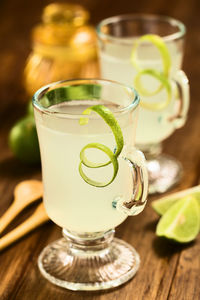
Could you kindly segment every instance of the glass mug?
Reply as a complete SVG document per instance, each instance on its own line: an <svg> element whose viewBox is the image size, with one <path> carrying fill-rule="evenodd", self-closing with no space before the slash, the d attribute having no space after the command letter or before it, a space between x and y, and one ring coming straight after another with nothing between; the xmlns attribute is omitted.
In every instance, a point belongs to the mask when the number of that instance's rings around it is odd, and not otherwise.
<svg viewBox="0 0 200 300"><path fill-rule="evenodd" d="M97 27L101 73L101 77L108 79L115 80L128 85L134 86L140 95L141 101L136 138L136 144L144 153L147 159L147 166L149 174L149 193L161 192L161 193L167 190L180 180L182 169L180 163L170 156L161 153L162 148L161 143L177 129L183 126L186 120L189 104L189 89L188 80L185 74L181 69L183 54L185 30L185 26L180 22L169 17L152 15L122 15L103 20ZM160 36L166 47L170 57L171 65L168 77L165 83L170 90L171 96L166 106L167 88L160 88L162 85L159 79L152 75L152 69L154 73L162 71L166 62L163 62L162 54L155 45L147 39L142 41L141 37L151 34ZM145 73L140 78L140 90L136 85L136 78L138 75L138 67ZM134 60L137 54L136 61L137 65L132 62L134 50ZM162 75L162 80L166 80ZM157 110L153 105L157 105Z"/></svg>
<svg viewBox="0 0 200 300"><path fill-rule="evenodd" d="M46 247L40 255L38 263L41 273L51 282L62 287L74 290L96 290L114 287L124 283L134 275L138 269L140 260L139 256L133 247L119 239L114 238L114 228L124 221L130 215L136 215L143 210L146 202L148 183L148 178L145 159L142 153L134 148L134 144L139 98L135 90L122 84L110 81L91 79L81 79L83 80L60 81L43 87L35 93L33 99L34 111L41 153L43 183L44 187L44 204L50 219L63 228L64 237ZM119 168L116 178L109 185L102 187L93 186L84 181L79 172L80 156L81 149L91 143L102 143L116 152L116 143L112 131L103 118L94 112L87 116L87 124L79 125L83 117L82 111L94 105L103 105L111 110L122 130L124 141L124 147L118 158ZM99 180L109 180L113 171L112 166L108 164L101 168L91 169L85 167L84 172ZM87 149L92 151L86 154L95 161L106 159L98 149Z"/></svg>

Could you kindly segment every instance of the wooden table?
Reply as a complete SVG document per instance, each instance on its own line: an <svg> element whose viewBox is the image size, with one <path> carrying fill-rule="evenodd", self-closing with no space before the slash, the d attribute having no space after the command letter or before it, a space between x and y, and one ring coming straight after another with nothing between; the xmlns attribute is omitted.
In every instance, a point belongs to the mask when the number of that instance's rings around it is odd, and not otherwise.
<svg viewBox="0 0 200 300"><path fill-rule="evenodd" d="M45 245L60 237L61 233L60 229L52 223L46 224L0 254L0 299L38 300L51 299L57 299L80 300L84 299L97 300L112 300L116 299L137 300L169 299L180 300L184 299L193 300L200 299L200 236L195 242L185 246L180 246L158 239L155 235L155 229L158 218L150 206L153 197L149 197L149 203L143 213L136 217L129 219L116 229L116 236L135 246L141 257L141 266L135 278L122 286L109 291L95 292L73 292L54 286L42 277L37 267L37 257ZM7 140L8 132L13 123L24 114L25 106L23 102L26 98L21 78L25 60L30 50L30 29L39 21L42 7L51 1L2 0L0 4L0 136L0 215L4 212L13 200L12 194L15 185L21 180L31 178L40 178L40 170L35 167L24 166L14 158L8 147ZM164 150L182 162L184 169L184 173L181 183L173 190L175 191L190 187L198 184L200 176L200 85L200 61L199 57L200 49L200 2L196 0L153 1L107 0L84 0L75 2L83 3L90 10L93 24L106 17L123 13L134 13L139 12L163 14L172 16L181 20L186 24L188 30L184 63L184 68L190 80L191 90L191 104L187 123L181 130L177 130L164 144ZM21 222L31 213L31 209L27 209L8 229L8 231Z"/></svg>

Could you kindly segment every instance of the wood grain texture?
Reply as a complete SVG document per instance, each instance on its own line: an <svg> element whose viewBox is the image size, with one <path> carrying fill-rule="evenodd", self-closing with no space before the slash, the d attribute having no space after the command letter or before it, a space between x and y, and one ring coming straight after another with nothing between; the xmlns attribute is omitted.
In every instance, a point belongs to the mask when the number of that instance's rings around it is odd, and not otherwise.
<svg viewBox="0 0 200 300"><path fill-rule="evenodd" d="M156 238L155 229L158 218L151 208L150 203L153 197L149 198L149 203L142 214L133 218L129 218L117 228L116 235L134 246L141 256L141 267L134 279L118 288L102 292L73 292L56 287L51 284L42 277L37 267L37 257L45 245L60 237L61 233L59 228L52 223L43 226L0 254L0 299L11 300L36 300L53 299L82 300L165 300L200 299L200 237L193 243L186 246L179 246ZM32 178L41 179L40 167L28 167L23 165L14 158L8 147L7 140L8 132L13 123L24 114L26 97L22 82L22 75L25 61L30 50L30 30L39 21L42 8L51 1L43 0L1 0L0 5L0 124L0 214L1 216L13 200L12 194L15 185L22 180ZM108 16L126 13L149 13L170 15L184 22L187 27L187 36L185 48L184 69L190 80L191 92L191 104L187 124L181 129L176 131L164 144L164 150L178 159L182 162L184 169L182 181L174 190L175 191L195 185L200 181L200 106L199 95L200 61L199 57L200 49L200 37L199 33L200 23L200 2L196 0L179 0L169 1L155 0L149 1L141 0L136 2L128 0L80 0L72 2L84 4L91 13L91 20L93 24ZM35 205L23 213L9 226L8 231L21 222L34 211Z"/></svg>

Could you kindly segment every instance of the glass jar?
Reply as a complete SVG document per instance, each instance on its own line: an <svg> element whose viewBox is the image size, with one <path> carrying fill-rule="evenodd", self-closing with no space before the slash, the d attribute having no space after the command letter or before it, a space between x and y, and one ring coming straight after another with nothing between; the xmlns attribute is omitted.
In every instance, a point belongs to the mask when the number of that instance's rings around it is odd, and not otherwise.
<svg viewBox="0 0 200 300"><path fill-rule="evenodd" d="M54 3L45 7L42 17L42 23L38 25L34 28L32 37L33 41L33 49L27 60L24 72L24 80L26 91L31 97L35 91L42 86L51 82L66 79L96 77L98 77L98 71L96 37L95 29L90 25L88 24L89 16L89 12L79 5L59 3Z"/></svg>

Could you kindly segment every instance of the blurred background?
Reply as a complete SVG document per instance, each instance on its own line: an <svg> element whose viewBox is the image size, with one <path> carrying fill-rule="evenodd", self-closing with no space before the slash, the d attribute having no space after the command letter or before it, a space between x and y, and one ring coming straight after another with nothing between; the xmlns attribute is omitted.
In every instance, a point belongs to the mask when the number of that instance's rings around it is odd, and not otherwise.
<svg viewBox="0 0 200 300"><path fill-rule="evenodd" d="M31 33L34 26L41 22L41 18L44 7L53 1L35 0L28 1L22 0L1 0L0 5L0 53L1 57L0 74L0 93L1 99L7 99L0 102L0 112L1 114L8 105L9 107L9 102L17 102L26 101L22 79L26 60L32 48L32 38ZM191 0L174 0L173 3L163 0L154 1L154 2L142 0L136 2L127 0L120 1L114 0L82 0L77 1L71 1L72 4L82 4L90 14L90 23L95 26L101 19L118 14L133 13L146 13L166 15L179 19L186 25L188 31L187 36L187 41L194 40L198 44L200 39L197 24L199 20L190 14L190 7L196 5L198 12L199 6L199 1ZM196 69L191 72L190 65L190 57L197 55L197 48L191 50L190 43L186 43L184 65L183 69L185 70L189 77L194 77L200 66L197 59ZM59 3L69 3L66 1L59 1ZM12 93L7 90L12 88Z"/></svg>

